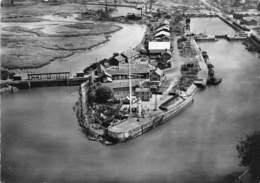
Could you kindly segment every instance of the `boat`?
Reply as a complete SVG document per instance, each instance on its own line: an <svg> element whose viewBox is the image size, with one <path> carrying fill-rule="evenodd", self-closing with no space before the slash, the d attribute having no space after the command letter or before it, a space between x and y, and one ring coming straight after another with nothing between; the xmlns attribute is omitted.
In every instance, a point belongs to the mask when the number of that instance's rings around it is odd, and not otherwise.
<svg viewBox="0 0 260 183"><path fill-rule="evenodd" d="M217 85L221 83L222 82L222 78L218 78L212 77L214 78L210 78L207 80L207 84L210 85Z"/></svg>
<svg viewBox="0 0 260 183"><path fill-rule="evenodd" d="M207 80L207 85L217 85L221 83L222 82L222 78L216 77L215 74L214 69L214 65L209 63L207 66L209 70L208 75L209 76Z"/></svg>

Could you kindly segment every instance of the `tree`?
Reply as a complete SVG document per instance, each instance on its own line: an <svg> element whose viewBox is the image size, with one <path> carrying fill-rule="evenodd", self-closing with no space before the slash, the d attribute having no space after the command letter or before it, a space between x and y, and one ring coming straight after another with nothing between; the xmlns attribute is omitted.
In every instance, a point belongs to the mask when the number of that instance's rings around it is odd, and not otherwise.
<svg viewBox="0 0 260 183"><path fill-rule="evenodd" d="M240 165L248 167L253 179L257 181L260 181L260 131L256 132L252 133L254 134L248 135L243 139L240 141L236 148L237 148L238 153L240 160Z"/></svg>
<svg viewBox="0 0 260 183"><path fill-rule="evenodd" d="M14 5L14 0L2 0L1 3L2 6L10 6Z"/></svg>
<svg viewBox="0 0 260 183"><path fill-rule="evenodd" d="M102 86L98 87L95 91L95 102L98 103L104 103L108 101L109 99L113 99L114 97L113 92L109 87L105 86Z"/></svg>

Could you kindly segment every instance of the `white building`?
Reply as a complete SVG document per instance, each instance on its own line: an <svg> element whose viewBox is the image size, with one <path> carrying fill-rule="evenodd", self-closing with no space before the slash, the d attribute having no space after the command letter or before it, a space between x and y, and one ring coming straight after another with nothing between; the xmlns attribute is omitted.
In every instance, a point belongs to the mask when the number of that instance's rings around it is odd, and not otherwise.
<svg viewBox="0 0 260 183"><path fill-rule="evenodd" d="M169 51L171 46L170 47L170 42L160 42L152 41L148 43L148 49L151 55L152 54L161 54L162 52Z"/></svg>

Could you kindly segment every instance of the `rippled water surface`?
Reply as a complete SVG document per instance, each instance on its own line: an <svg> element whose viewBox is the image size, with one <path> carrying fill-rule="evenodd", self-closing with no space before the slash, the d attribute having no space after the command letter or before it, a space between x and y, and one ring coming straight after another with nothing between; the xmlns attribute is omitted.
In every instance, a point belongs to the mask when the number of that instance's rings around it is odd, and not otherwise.
<svg viewBox="0 0 260 183"><path fill-rule="evenodd" d="M205 33L211 35L224 35L226 34L233 35L235 34L235 30L220 19L216 17L217 18L191 18L191 30L195 33Z"/></svg>
<svg viewBox="0 0 260 183"><path fill-rule="evenodd" d="M208 52L211 61L215 66L218 75L223 77L223 82L218 87L210 87L197 94L193 104L174 119L142 136L127 142L113 146L107 146L87 140L78 125L72 108L78 97L77 88L62 87L42 88L20 91L14 95L10 95L2 97L2 177L9 182L101 182L107 181L112 182L161 182L174 182L178 183L193 182L208 183L235 171L240 170L235 146L241 137L255 130L260 129L260 115L259 111L260 105L260 61L257 55L246 51L243 45L238 42L228 42L224 40L212 43L201 43L200 47Z"/></svg>

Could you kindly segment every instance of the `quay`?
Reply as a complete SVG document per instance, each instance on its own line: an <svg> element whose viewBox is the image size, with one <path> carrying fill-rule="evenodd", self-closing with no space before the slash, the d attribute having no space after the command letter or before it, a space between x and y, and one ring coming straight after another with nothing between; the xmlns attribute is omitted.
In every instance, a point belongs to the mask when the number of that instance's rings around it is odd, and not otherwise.
<svg viewBox="0 0 260 183"><path fill-rule="evenodd" d="M251 36L249 38L254 45L259 49L260 49L260 41L255 35L251 34Z"/></svg>
<svg viewBox="0 0 260 183"><path fill-rule="evenodd" d="M210 17L208 18L217 17L219 16L216 14L201 14L189 13L185 13L186 16L191 17L201 18L205 18Z"/></svg>
<svg viewBox="0 0 260 183"><path fill-rule="evenodd" d="M229 41L243 41L247 39L247 36L241 36L237 35L233 36L228 35L224 34L226 35L215 35L215 38L221 39L225 39Z"/></svg>
<svg viewBox="0 0 260 183"><path fill-rule="evenodd" d="M247 39L248 37L249 36L244 36L236 35L232 36L226 34L224 35L207 36L203 37L197 36L195 36L195 41L198 42L214 42L218 40L219 39L225 39L229 41L243 41Z"/></svg>
<svg viewBox="0 0 260 183"><path fill-rule="evenodd" d="M223 16L219 14L217 16L224 22L233 28L237 31L251 31L247 28L242 26L231 20L230 21L226 18Z"/></svg>
<svg viewBox="0 0 260 183"><path fill-rule="evenodd" d="M216 37L215 36L213 37L195 37L195 41L198 42L213 42L217 41Z"/></svg>

